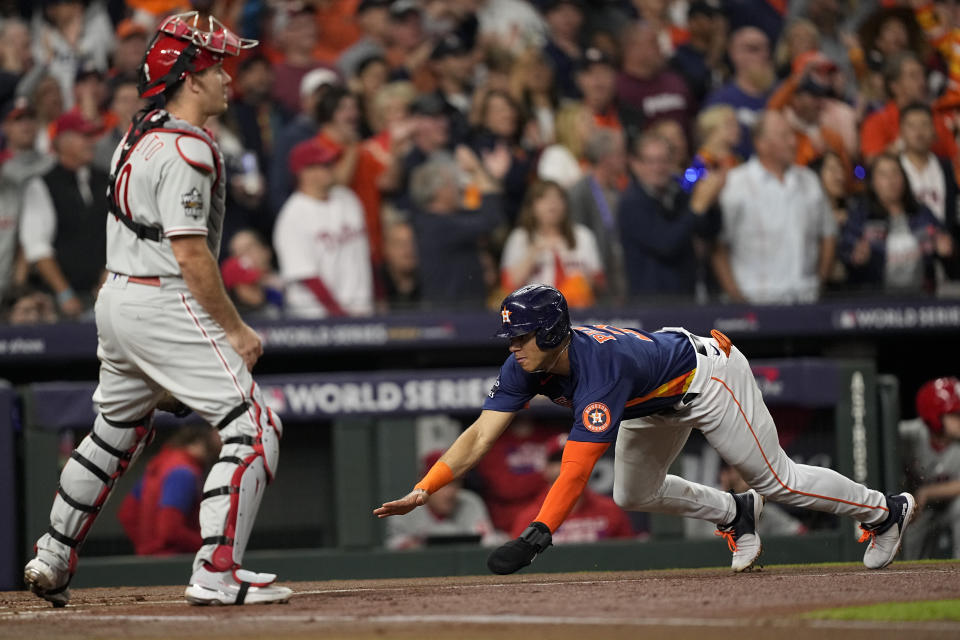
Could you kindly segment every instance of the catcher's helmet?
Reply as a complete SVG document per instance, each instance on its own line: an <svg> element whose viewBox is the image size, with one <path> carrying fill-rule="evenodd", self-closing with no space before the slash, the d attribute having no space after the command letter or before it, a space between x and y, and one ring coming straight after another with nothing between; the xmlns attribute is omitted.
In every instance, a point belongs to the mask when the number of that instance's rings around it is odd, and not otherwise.
<svg viewBox="0 0 960 640"><path fill-rule="evenodd" d="M501 330L495 335L502 338L511 338L534 332L537 346L543 350L557 347L570 332L570 321L567 303L560 291L552 287L538 284L531 284L518 289L505 298L501 306Z"/></svg>
<svg viewBox="0 0 960 640"><path fill-rule="evenodd" d="M139 73L139 91L142 98L159 95L191 73L198 73L221 62L226 55L238 56L241 50L253 48L259 44L257 40L242 38L234 34L215 18L211 16L205 19L207 30L201 29L201 17L196 11L171 16L164 20L147 49Z"/></svg>
<svg viewBox="0 0 960 640"><path fill-rule="evenodd" d="M960 380L954 377L943 377L926 382L919 390L916 397L916 406L918 415L926 424L932 433L940 434L943 429L942 418L945 413L960 413Z"/></svg>

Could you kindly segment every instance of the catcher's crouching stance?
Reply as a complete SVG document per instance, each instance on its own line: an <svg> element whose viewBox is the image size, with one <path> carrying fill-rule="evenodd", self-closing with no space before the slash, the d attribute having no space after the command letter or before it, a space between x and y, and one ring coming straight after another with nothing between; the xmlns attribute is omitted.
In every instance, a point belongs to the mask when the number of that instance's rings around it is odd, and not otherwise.
<svg viewBox="0 0 960 640"><path fill-rule="evenodd" d="M211 17L207 30L200 30L197 12L165 19L147 50L141 70L141 97L164 95L167 108L141 111L113 156L107 236L107 277L95 304L101 377L93 399L100 409L91 433L84 438L62 471L48 530L36 543L36 557L25 566L24 580L33 592L60 607L68 604L68 586L77 564L77 552L116 481L136 459L151 438L154 409L175 407L167 393L219 429L223 445L220 456L206 479L199 515L203 539L185 595L191 604L230 604L286 602L292 590L272 584L276 576L241 569L243 557L264 490L276 473L282 424L266 405L250 371L263 350L259 336L242 321L224 291L216 261L223 227L225 191L222 154L203 125L207 118L225 112L229 77L222 68L223 57L257 45L256 41L240 39Z"/></svg>

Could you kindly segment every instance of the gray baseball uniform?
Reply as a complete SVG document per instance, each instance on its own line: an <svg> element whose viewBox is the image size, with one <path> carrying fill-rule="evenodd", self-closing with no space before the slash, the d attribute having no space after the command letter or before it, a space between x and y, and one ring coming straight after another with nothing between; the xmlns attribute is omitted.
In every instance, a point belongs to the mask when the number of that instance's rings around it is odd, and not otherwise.
<svg viewBox="0 0 960 640"><path fill-rule="evenodd" d="M901 452L905 465L912 475L923 485L960 480L960 442L953 441L943 449L934 448L930 440L930 432L921 419L901 422L899 426ZM933 504L919 513L904 543L904 556L910 560L931 557L936 554L940 536L948 532L952 542L952 556L960 559L960 496L954 498Z"/></svg>
<svg viewBox="0 0 960 640"><path fill-rule="evenodd" d="M276 470L281 422L267 407L241 356L231 347L224 331L194 298L182 278L169 240L176 237L204 235L213 256L218 254L223 224L225 192L222 155L207 132L160 111L149 114L145 134L128 133L133 143L127 154L123 142L113 157L115 215L107 215L107 278L95 304L101 377L93 399L100 409L92 433L84 439L65 467L51 513L51 528L37 543L39 557L62 569L75 570L76 552L117 477L132 463L149 439L153 410L166 390L220 430L223 446L220 457L207 478L199 514L204 544L194 560L194 570L206 565L213 571L228 571L239 568L265 485L271 481ZM140 237L128 224L141 225L141 230L155 228L156 237ZM132 222L124 223L115 216L124 215Z"/></svg>

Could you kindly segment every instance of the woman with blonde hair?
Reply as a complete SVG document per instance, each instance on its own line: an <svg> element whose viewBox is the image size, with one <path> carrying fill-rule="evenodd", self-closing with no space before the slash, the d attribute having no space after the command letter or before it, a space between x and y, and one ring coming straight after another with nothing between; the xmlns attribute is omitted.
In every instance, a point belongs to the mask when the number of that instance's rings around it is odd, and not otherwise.
<svg viewBox="0 0 960 640"><path fill-rule="evenodd" d="M776 45L774 52L774 59L777 75L782 81L791 75L793 62L797 57L806 52L819 50L820 33L815 24L810 20L803 18L797 18L787 25Z"/></svg>
<svg viewBox="0 0 960 640"><path fill-rule="evenodd" d="M560 185L551 181L537 181L528 190L520 214L517 227L507 237L501 260L501 282L504 289L509 291L529 283L541 283L556 287L563 293L571 307L587 307L593 304L598 291L605 287L605 278L595 235L586 226L571 222L567 194Z"/></svg>
<svg viewBox="0 0 960 640"><path fill-rule="evenodd" d="M542 180L555 181L565 188L569 188L581 178L585 144L596 127L593 116L589 108L581 103L568 103L559 110L556 119L556 142L544 149L540 157L537 168L537 177Z"/></svg>
<svg viewBox="0 0 960 640"><path fill-rule="evenodd" d="M556 113L561 103L553 66L541 50L532 49L524 52L514 62L510 76L510 91L513 96L532 117L525 132L525 138L533 147L542 148L554 142Z"/></svg>
<svg viewBox="0 0 960 640"><path fill-rule="evenodd" d="M373 95L370 107L370 125L374 134L362 144L378 164L375 178L378 188L382 191L391 191L400 185L402 169L401 157L409 150L413 126L409 113L409 107L418 94L412 82L397 81L383 85Z"/></svg>
<svg viewBox="0 0 960 640"><path fill-rule="evenodd" d="M708 173L733 168L741 163L741 158L736 154L735 150L740 141L741 131L734 108L726 104L719 104L707 108L700 112L695 123L695 135L698 146L689 166L681 174L681 185L685 191L690 192L696 183Z"/></svg>

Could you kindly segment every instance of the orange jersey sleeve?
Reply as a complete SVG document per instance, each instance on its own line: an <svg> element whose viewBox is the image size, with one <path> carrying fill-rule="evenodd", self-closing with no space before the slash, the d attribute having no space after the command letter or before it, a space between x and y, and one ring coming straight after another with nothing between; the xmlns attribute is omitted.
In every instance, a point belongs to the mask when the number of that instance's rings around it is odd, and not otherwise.
<svg viewBox="0 0 960 640"><path fill-rule="evenodd" d="M567 441L564 449L560 475L549 491L535 520L545 523L552 533L561 525L575 505L587 483L596 463L609 447L610 443Z"/></svg>

